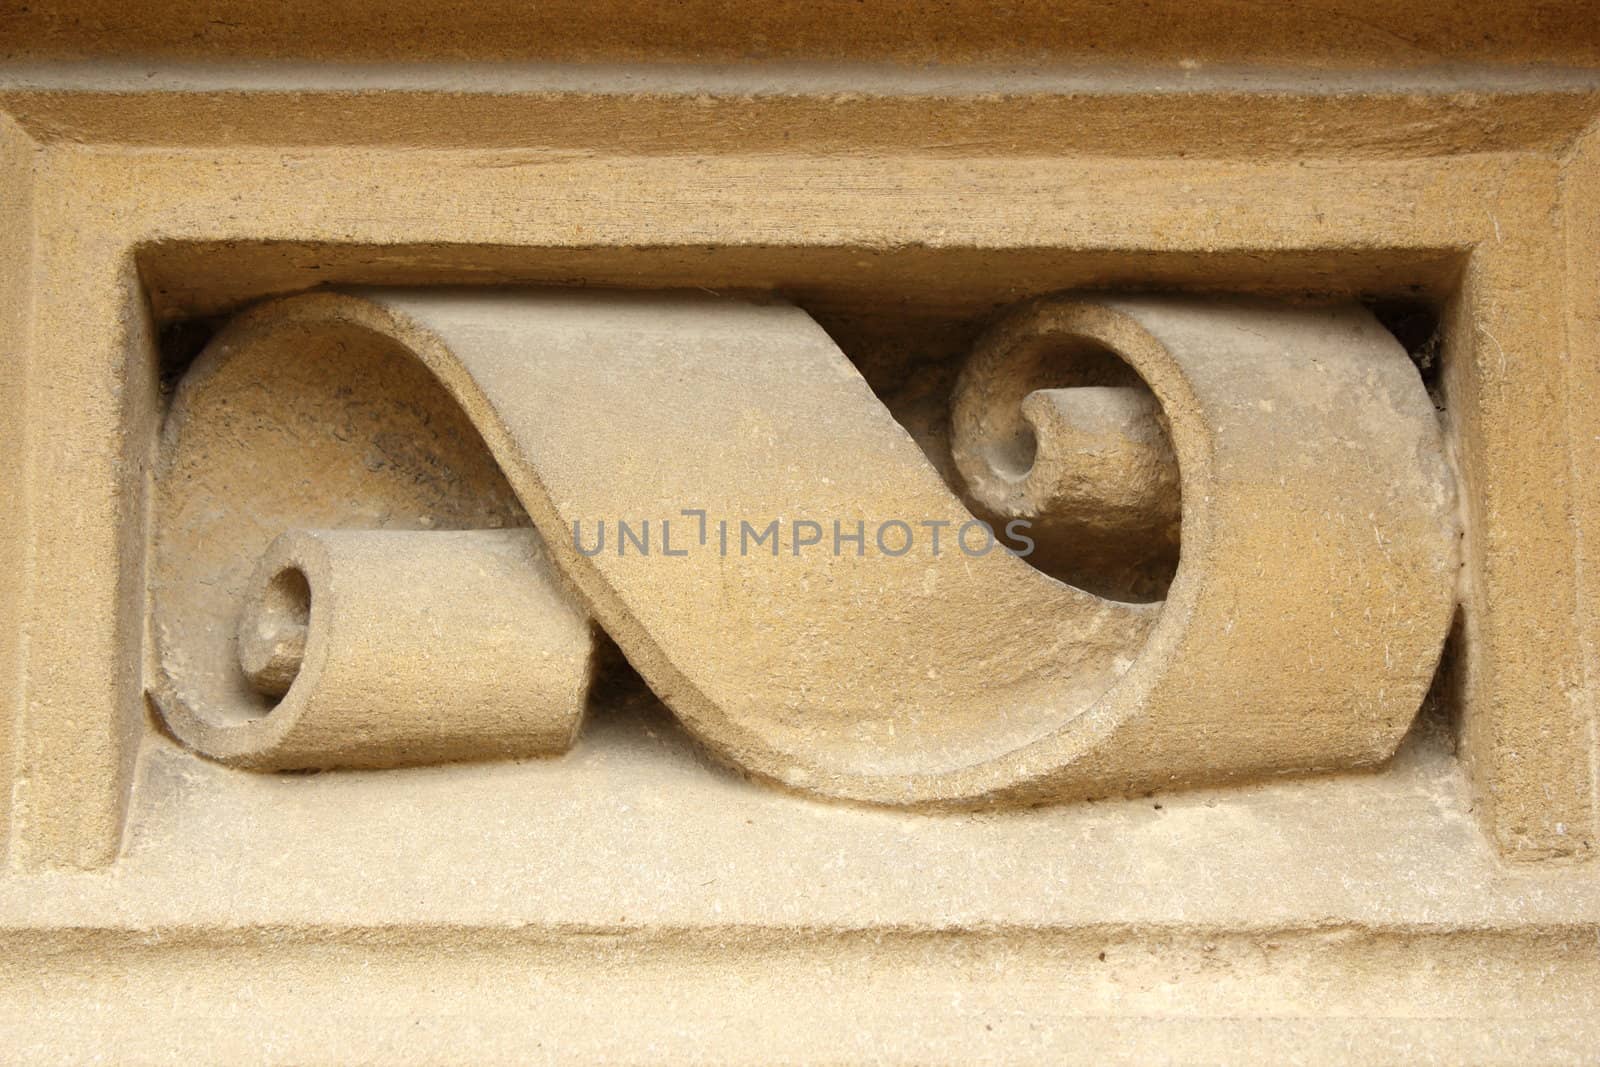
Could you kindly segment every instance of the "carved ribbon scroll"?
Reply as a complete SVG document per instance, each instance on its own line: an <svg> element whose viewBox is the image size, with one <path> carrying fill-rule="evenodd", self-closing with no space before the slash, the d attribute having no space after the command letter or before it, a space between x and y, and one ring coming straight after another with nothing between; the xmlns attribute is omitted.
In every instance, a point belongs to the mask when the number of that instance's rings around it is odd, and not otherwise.
<svg viewBox="0 0 1600 1067"><path fill-rule="evenodd" d="M975 517L823 330L797 308L674 297L386 291L293 297L249 311L225 328L181 385L164 438L153 593L159 668L151 693L176 736L212 757L256 767L369 765L509 752L492 734L439 753L428 745L458 713L443 686L421 701L387 697L408 741L363 759L361 747L291 747L265 726L285 709L315 708L332 663L262 685L239 664L238 619L281 571L257 563L285 530L408 529L406 551L425 551L427 531L533 525L542 537L511 570L549 596L566 596L609 633L654 691L705 744L738 768L809 792L877 803L924 806L1062 799L1253 775L1372 764L1391 754L1427 690L1453 609L1457 538L1453 492L1431 403L1407 356L1367 312L1160 299L1042 302L1000 326L966 371L955 414L956 449L975 504L998 515L1055 507L1040 485L1072 454L1053 437L1089 409L1169 437L1128 437L1149 483L1122 493L1128 516L1176 515L1169 464L1175 458L1182 559L1162 602L1113 600L1052 578L1009 552L907 552L799 550L796 522L815 523L823 537L900 522L944 524L947 538ZM413 648L396 671L419 676L506 654L509 684L478 681L472 706L517 707L541 723L563 722L588 671L588 647L558 629L486 653L467 622L442 631L435 662ZM1154 400L1041 396L1015 362L1036 334L1108 350L1134 370ZM627 516L669 521L679 554L585 550L573 532ZM760 526L781 518L778 551L724 551L687 512ZM524 729L511 755L559 748L571 729ZM1034 455L986 466L1018 433L1019 418L1031 422ZM340 619L311 592L305 647Z"/></svg>

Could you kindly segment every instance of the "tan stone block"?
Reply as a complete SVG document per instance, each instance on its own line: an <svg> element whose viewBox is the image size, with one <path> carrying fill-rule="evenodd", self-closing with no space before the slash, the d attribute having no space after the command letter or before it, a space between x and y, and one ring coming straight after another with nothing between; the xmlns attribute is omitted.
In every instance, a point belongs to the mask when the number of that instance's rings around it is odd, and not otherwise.
<svg viewBox="0 0 1600 1067"><path fill-rule="evenodd" d="M698 5L544 6L507 22L505 6L299 4L274 10L82 2L0 13L0 707L0 807L10 861L0 881L0 1033L17 1060L623 1059L1585 1061L1594 1046L1597 810L1594 402L1599 27L1584 3L1312 4L1269 18L1232 1L1159 5L1135 17L1106 5ZM624 612L594 566L574 592L613 631L678 610L707 641L654 661L647 641L628 637L648 687L608 648L578 741L560 758L286 775L228 768L176 743L140 696L158 673L151 599L161 568L160 435L193 337L269 298L332 286L451 287L711 290L718 306L785 301L810 340L791 382L730 341L713 378L769 372L743 399L764 419L791 406L871 431L843 474L869 485L875 458L898 471L876 504L928 498L965 515L948 398L975 343L1011 308L1067 291L1095 302L1166 293L1206 308L1223 295L1303 308L1364 303L1403 338L1433 395L1461 507L1460 615L1432 693L1412 720L1449 597L1404 598L1429 568L1396 560L1388 620L1363 618L1351 594L1371 568L1312 583L1340 602L1321 624L1373 636L1417 622L1406 666L1378 668L1372 640L1336 641L1319 679L1308 655L1200 657L1201 681L1147 707L1190 707L1139 768L1084 765L1026 798L1056 803L975 813L829 803L771 786L810 751L800 730L779 747L724 737L674 673L718 659L733 702L772 680L744 651L803 660L806 612L827 596L744 598L745 619L794 612L763 637L648 574ZM1050 514L1069 484L1080 527L1111 506L1135 550L1171 515L1147 404L1041 395L1025 396L1055 487L1020 502ZM1173 597L1107 615L1172 625L1195 549L1305 568L1355 552L1354 524L1268 512L1235 509L1206 539L1183 528ZM583 420L660 427L699 472L740 464L760 427L710 418L710 435L684 431L713 401L668 384ZM1251 650L1311 634L1317 599L1266 596L1254 618L1197 589L1188 626L1215 651L1231 616L1252 621ZM860 695L880 676L925 696L939 645L869 641L865 669L827 671L833 689ZM614 441L570 482L613 501L671 466ZM1001 600L1049 581L1013 560L1001 582L967 586L978 617L1008 623ZM1254 691L1251 716L1209 725L1227 686L1295 671L1304 684ZM274 529L238 562L215 647L237 657L236 604ZM449 324L447 350L503 349L506 381L530 370L467 318ZM1189 788L1089 802L1067 798L1137 788L1174 765L1198 768ZM1399 481L1286 485L1330 501ZM910 723L900 756L927 761L933 720ZM1052 450L1093 449L1100 474L1053 466ZM767 730L782 712L748 697L739 722ZM1180 522L1199 520L1182 446ZM1342 738L1325 774L1305 778L1330 731ZM650 687L709 740L710 751L680 732ZM856 769L848 732L828 754L833 771ZM785 466L767 504L810 483ZM1262 455L1292 469L1293 447Z"/></svg>

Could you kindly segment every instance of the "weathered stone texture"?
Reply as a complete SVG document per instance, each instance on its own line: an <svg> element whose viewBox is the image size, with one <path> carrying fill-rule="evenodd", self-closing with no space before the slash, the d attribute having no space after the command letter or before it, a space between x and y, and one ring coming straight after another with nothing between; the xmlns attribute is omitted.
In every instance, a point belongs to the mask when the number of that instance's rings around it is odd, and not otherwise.
<svg viewBox="0 0 1600 1067"><path fill-rule="evenodd" d="M1246 4L682 3L117 4L86 0L0 6L0 963L0 1045L31 1061L584 1059L1589 1061L1600 989L1600 711L1600 22L1587 2ZM1037 558L803 555L793 520L971 520L1038 522ZM688 508L786 525L777 556L671 556L580 552L593 521L673 518Z"/></svg>

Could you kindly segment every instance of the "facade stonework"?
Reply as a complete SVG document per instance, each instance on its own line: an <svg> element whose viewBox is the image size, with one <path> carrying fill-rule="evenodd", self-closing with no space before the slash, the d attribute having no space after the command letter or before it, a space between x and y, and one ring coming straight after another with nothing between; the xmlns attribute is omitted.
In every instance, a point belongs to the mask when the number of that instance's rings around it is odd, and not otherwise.
<svg viewBox="0 0 1600 1067"><path fill-rule="evenodd" d="M1585 2L1311 3L1276 13L1225 0L1119 10L1099 4L443 4L0 4L0 707L0 1035L23 1061L1160 1061L1589 1062L1600 1054L1600 560L1600 14Z"/></svg>

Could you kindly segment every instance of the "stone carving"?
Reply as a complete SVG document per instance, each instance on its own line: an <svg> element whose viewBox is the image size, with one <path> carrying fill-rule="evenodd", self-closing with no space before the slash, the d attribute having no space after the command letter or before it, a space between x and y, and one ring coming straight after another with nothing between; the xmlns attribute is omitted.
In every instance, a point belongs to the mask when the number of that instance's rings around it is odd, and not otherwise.
<svg viewBox="0 0 1600 1067"><path fill-rule="evenodd" d="M1108 572L1119 600L1057 580L1006 549L958 540L977 520L821 328L795 307L663 296L380 291L294 297L247 311L220 334L181 384L163 442L153 587L158 664L152 695L175 735L208 756L250 767L369 766L559 750L574 734L591 665L586 615L608 632L657 694L721 758L750 773L823 796L913 806L1032 802L1379 762L1393 751L1428 687L1453 609L1457 544L1454 493L1431 403L1407 355L1367 312L1162 298L1052 299L1024 307L981 341L953 397L951 449L977 513L1032 522L1042 551Z"/></svg>

